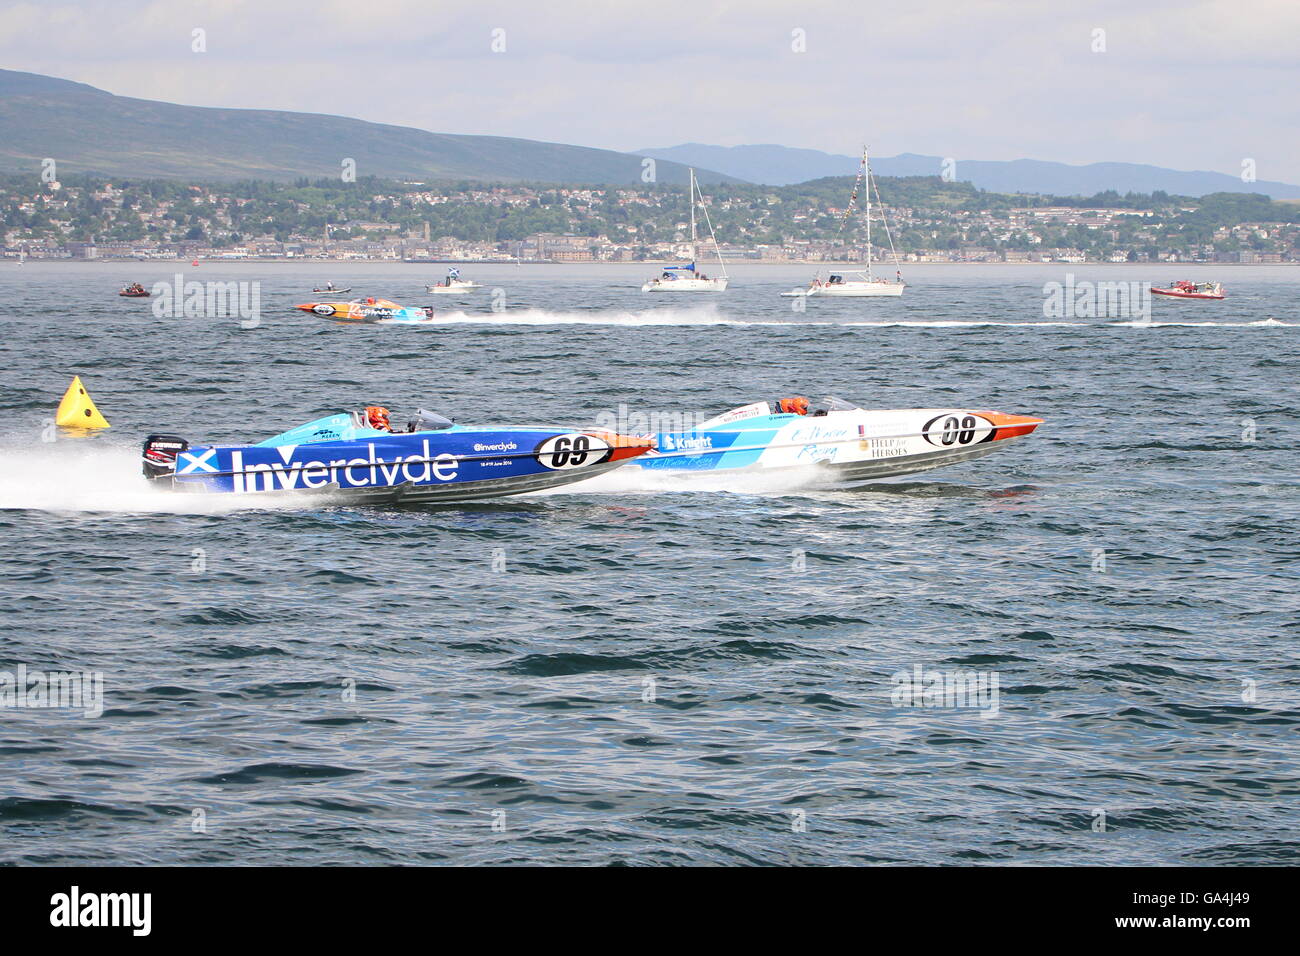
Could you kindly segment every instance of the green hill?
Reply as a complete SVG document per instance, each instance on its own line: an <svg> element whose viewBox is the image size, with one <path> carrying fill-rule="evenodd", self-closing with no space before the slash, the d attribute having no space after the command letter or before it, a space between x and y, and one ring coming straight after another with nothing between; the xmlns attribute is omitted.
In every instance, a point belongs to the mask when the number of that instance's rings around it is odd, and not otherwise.
<svg viewBox="0 0 1300 956"><path fill-rule="evenodd" d="M194 107L117 96L87 85L37 74L0 70L0 171L39 173L42 158L54 157L60 171L120 177L225 181L251 179L282 180L339 176L344 158L355 159L357 175L403 180L520 181L607 184L641 182L642 157L613 151L503 137L442 134L330 115L276 111ZM686 166L656 159L659 183L686 183ZM703 169L697 175L705 183L738 181Z"/></svg>

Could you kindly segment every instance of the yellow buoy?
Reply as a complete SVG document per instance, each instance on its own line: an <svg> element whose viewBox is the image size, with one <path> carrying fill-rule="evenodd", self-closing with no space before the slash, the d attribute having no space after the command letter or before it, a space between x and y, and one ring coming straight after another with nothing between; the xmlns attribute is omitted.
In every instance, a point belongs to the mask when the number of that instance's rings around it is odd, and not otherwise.
<svg viewBox="0 0 1300 956"><path fill-rule="evenodd" d="M55 421L56 425L63 427L84 428L108 428L109 424L96 407L83 385L79 376L75 376L57 408Z"/></svg>

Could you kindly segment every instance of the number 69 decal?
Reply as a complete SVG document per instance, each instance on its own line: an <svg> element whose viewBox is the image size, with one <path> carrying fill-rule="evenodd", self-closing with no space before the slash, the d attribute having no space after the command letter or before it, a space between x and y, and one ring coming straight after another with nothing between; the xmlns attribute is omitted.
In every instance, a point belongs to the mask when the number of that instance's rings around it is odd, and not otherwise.
<svg viewBox="0 0 1300 956"><path fill-rule="evenodd" d="M992 441L996 433L996 426L989 420L981 416L964 412L953 412L937 416L926 423L923 429L925 439L931 444L943 447L963 446Z"/></svg>
<svg viewBox="0 0 1300 956"><path fill-rule="evenodd" d="M601 439L590 435L575 433L550 437L537 446L535 453L540 463L545 467L553 470L582 467L603 462L609 455L611 450L609 445Z"/></svg>

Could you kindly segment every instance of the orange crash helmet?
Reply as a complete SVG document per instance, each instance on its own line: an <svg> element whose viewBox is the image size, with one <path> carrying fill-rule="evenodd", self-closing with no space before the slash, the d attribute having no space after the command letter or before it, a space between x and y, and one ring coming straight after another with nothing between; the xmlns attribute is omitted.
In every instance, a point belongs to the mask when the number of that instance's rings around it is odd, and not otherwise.
<svg viewBox="0 0 1300 956"><path fill-rule="evenodd" d="M794 397L779 399L778 404L780 412L801 415L807 415L809 410L809 400L805 397L798 396Z"/></svg>
<svg viewBox="0 0 1300 956"><path fill-rule="evenodd" d="M366 406L365 413L368 424L373 428L377 430L391 431L390 414L387 408L379 406Z"/></svg>

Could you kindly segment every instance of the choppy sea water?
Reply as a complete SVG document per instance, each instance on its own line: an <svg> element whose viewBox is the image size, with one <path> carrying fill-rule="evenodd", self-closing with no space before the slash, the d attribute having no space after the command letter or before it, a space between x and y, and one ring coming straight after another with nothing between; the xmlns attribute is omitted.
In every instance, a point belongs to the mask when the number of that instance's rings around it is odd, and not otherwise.
<svg viewBox="0 0 1300 956"><path fill-rule="evenodd" d="M1044 317L1044 282L1065 281L1064 266L912 268L903 301L811 300L802 313L776 293L806 280L809 269L736 266L725 296L654 299L637 291L651 267L463 267L490 287L424 327L339 327L290 309L326 279L416 305L439 267L204 264L185 278L260 282L262 322L154 317L151 303L117 299L119 285L171 278L175 264L8 264L0 266L0 670L102 672L105 713L0 708L0 862L33 864L750 863L1283 864L1300 849L1298 590L1300 272L1279 268L1075 268L1077 279L1222 278L1231 297L1223 303L1154 302L1151 326L1116 317ZM851 492L756 480L698 486L625 470L550 494L459 506L353 508L300 500L262 509L152 492L138 474L138 440L155 429L211 441L255 440L326 412L373 403L437 409L465 423L586 423L617 408L709 415L747 401L795 393L840 395L868 407L970 406L1045 417L1037 434L976 462ZM895 674L996 676L997 708L897 706ZM77 372L114 427L90 439L43 440L54 405ZM505 312L490 311L491 288L503 289Z"/></svg>

